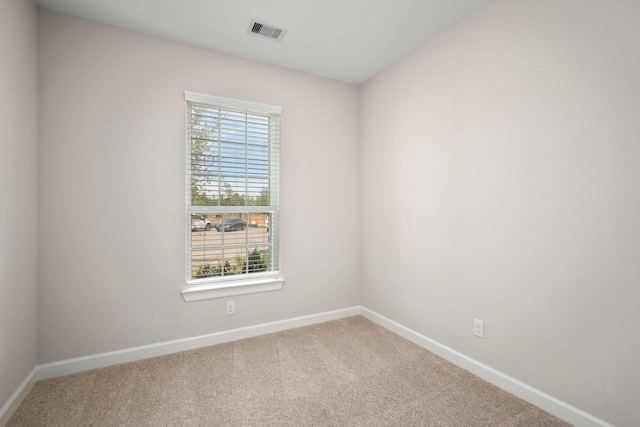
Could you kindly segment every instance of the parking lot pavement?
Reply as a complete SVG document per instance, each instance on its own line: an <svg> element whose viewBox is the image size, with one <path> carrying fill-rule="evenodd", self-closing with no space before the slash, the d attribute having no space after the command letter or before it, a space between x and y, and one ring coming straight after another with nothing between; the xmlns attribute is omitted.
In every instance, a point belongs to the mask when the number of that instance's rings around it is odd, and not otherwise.
<svg viewBox="0 0 640 427"><path fill-rule="evenodd" d="M219 232L214 229L207 231L195 231L191 233L192 249L192 264L201 264L222 259L222 252L221 248L224 238L225 252L225 258L234 260L238 257L245 257L247 247L249 251L256 247L260 250L268 248L269 238L269 234L265 228L249 227L244 230L240 230L228 232Z"/></svg>

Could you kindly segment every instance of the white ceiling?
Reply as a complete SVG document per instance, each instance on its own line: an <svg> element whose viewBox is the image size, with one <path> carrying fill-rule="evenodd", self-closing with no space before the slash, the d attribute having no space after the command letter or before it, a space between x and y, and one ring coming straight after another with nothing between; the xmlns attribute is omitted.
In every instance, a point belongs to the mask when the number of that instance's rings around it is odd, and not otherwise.
<svg viewBox="0 0 640 427"><path fill-rule="evenodd" d="M487 4L491 0L35 0L40 7L210 49L351 83L358 84L379 72ZM246 33L251 19L289 29L281 42L260 38Z"/></svg>

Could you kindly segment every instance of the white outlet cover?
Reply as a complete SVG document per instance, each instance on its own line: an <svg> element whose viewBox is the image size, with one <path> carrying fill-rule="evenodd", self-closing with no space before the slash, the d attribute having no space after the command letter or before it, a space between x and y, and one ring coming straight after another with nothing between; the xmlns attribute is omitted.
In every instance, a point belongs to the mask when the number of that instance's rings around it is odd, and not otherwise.
<svg viewBox="0 0 640 427"><path fill-rule="evenodd" d="M484 338L484 322L481 320L477 319L473 319L473 324L474 322L473 329L473 334L478 337L480 338Z"/></svg>
<svg viewBox="0 0 640 427"><path fill-rule="evenodd" d="M227 315L231 315L235 314L235 301L228 301L226 307L226 313Z"/></svg>

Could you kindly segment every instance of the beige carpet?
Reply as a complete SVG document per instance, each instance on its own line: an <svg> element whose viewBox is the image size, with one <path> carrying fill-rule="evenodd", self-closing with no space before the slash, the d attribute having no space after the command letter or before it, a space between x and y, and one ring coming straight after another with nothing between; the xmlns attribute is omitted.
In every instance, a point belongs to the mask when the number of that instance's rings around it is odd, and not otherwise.
<svg viewBox="0 0 640 427"><path fill-rule="evenodd" d="M568 426L564 422L497 388L360 316L339 320L264 336L38 382L9 422L9 426L374 426Z"/></svg>

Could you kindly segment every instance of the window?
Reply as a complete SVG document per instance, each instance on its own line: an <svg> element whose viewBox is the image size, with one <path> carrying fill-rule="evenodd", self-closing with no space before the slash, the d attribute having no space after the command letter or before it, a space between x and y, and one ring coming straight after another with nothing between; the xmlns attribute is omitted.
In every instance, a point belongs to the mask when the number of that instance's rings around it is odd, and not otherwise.
<svg viewBox="0 0 640 427"><path fill-rule="evenodd" d="M283 282L280 275L279 237L279 173L280 107L185 92L187 107L187 255L186 288L182 293L186 301L281 289Z"/></svg>

